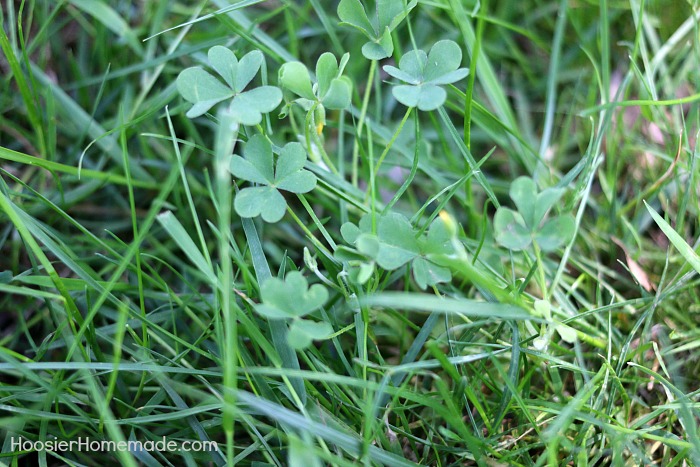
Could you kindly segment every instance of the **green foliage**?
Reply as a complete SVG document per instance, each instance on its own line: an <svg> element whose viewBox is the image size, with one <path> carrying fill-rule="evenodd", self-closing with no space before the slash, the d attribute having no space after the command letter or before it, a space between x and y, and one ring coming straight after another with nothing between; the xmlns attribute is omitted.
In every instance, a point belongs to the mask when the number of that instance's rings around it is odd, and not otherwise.
<svg viewBox="0 0 700 467"><path fill-rule="evenodd" d="M231 158L229 170L237 178L260 185L260 186L242 188L235 198L234 206L237 213L242 217L250 218L260 216L267 222L278 222L283 216L287 206L286 201L280 190L295 193L307 193L315 188L317 180L314 174L303 168L307 158L306 153L301 144L297 143L289 143L282 148L279 155L275 160L270 142L263 135L255 135L247 142L244 152L245 158L235 155Z"/></svg>
<svg viewBox="0 0 700 467"><path fill-rule="evenodd" d="M193 118L203 115L215 105L223 101L230 100L227 110L232 116L235 121L242 125L256 125L261 122L263 113L271 112L280 104L282 97L281 91L273 86L263 86L244 91L258 72L264 60L263 54L259 51L251 51L238 61L237 57L227 48L220 46L213 46L208 53L209 62L211 66L223 80L225 84L200 67L187 68L180 73L177 79L177 87L183 98L194 105L187 113L188 117Z"/></svg>
<svg viewBox="0 0 700 467"><path fill-rule="evenodd" d="M446 92L441 86L453 83L466 77L470 71L466 68L459 68L462 57L462 51L456 43L450 40L443 40L435 43L427 55L423 50L412 50L403 55L399 63L399 68L388 65L382 67L389 75L408 84L393 86L392 92L397 101L409 107L416 107L424 111L434 110L443 105L447 96Z"/></svg>
<svg viewBox="0 0 700 467"><path fill-rule="evenodd" d="M311 448L313 444L312 441L302 440L295 436L289 436L289 445L287 461L287 465L290 467L322 467L322 464L320 460L314 453Z"/></svg>
<svg viewBox="0 0 700 467"><path fill-rule="evenodd" d="M655 222L678 250L688 263L700 274L700 257L686 241L665 220L652 208L645 202L645 206Z"/></svg>
<svg viewBox="0 0 700 467"><path fill-rule="evenodd" d="M427 233L419 235L408 220L401 214L391 212L378 218L376 234L372 233L372 220L370 214L363 215L358 225L347 223L340 228L345 241L354 246L355 250L345 249L339 250L338 258L347 261L351 267L351 278L360 283L366 282L373 271L375 264L381 268L389 271L397 269L410 263L410 268L417 284L421 289L441 283L449 282L452 277L450 270L437 264L430 259L434 255L452 254L451 236L442 220L436 219L431 225Z"/></svg>
<svg viewBox="0 0 700 467"><path fill-rule="evenodd" d="M169 2L68 0L64 2L3 2L0 36L0 256L0 438L5 438L0 465L101 465L107 457L68 451L14 449L8 439L72 441L80 437L111 441L217 441L220 448L198 452L126 450L112 453L120 465L390 465L700 465L696 382L700 373L700 260L697 249L700 166L695 145L699 127L697 15L687 1L677 15L663 15L655 2L581 2L526 0L511 8L507 2L401 0L280 2L243 1Z"/></svg>
<svg viewBox="0 0 700 467"><path fill-rule="evenodd" d="M328 292L322 284L315 284L309 287L306 278L299 271L293 271L288 273L284 280L273 277L266 280L262 285L260 290L262 303L255 305L256 312L269 319L292 319L288 336L288 341L293 348L300 349L307 347L312 341L327 338L333 331L332 325L325 322L317 322L302 318L321 307L328 299Z"/></svg>
<svg viewBox="0 0 700 467"><path fill-rule="evenodd" d="M403 0L377 0L375 13L370 20L367 14L365 7L359 0L341 0L337 9L337 13L342 23L353 27L362 32L369 40L362 48L363 55L369 60L379 60L389 57L393 54L394 46L391 37L391 33L417 4L417 0L413 0L407 3Z"/></svg>
<svg viewBox="0 0 700 467"><path fill-rule="evenodd" d="M561 338L565 342L572 344L576 342L576 331L569 326L553 318L551 310L551 303L543 300L536 300L533 306L534 314L544 319L546 324L542 328L541 335L534 342L535 347L541 350L545 350L551 339L555 331Z"/></svg>
<svg viewBox="0 0 700 467"><path fill-rule="evenodd" d="M344 54L339 65L333 54L326 52L319 57L316 66L316 72L317 82L312 84L308 69L302 62L286 62L279 69L279 84L290 91L300 97L295 101L308 111L314 102L330 109L346 109L350 104L351 100L352 84L349 78L341 75L349 58L349 53Z"/></svg>
<svg viewBox="0 0 700 467"><path fill-rule="evenodd" d="M504 206L498 209L494 218L494 228L496 241L504 247L517 251L527 249L533 241L544 251L553 251L572 239L575 228L575 220L571 214L552 216L543 223L546 213L564 196L565 190L560 188L548 188L538 193L535 182L530 177L519 177L511 185L509 194L517 208L517 212Z"/></svg>

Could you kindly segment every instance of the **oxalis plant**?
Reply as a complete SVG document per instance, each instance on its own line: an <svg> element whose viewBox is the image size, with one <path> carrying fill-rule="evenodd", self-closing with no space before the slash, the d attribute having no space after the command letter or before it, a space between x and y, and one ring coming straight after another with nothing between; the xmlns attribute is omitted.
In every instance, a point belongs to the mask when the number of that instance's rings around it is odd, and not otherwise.
<svg viewBox="0 0 700 467"><path fill-rule="evenodd" d="M391 212L380 217L377 221L376 233L372 233L372 221L371 214L366 214L360 219L359 224L345 223L340 230L345 241L355 248L339 247L336 253L337 257L350 263L350 278L360 284L366 283L377 266L387 271L395 270L409 264L412 275L418 286L422 289L441 283L449 282L452 278L450 270L435 263L431 257L439 255L448 255L452 253L451 236L440 219L433 221L426 235L417 232L406 217L398 213Z"/></svg>
<svg viewBox="0 0 700 467"><path fill-rule="evenodd" d="M317 163L322 157L329 168L335 168L323 149L322 130L326 123L326 109L337 110L347 109L351 102L352 84L349 78L342 75L345 67L350 57L349 53L344 54L339 62L332 53L326 52L319 57L315 68L316 76L316 82L312 82L309 70L302 62L286 62L279 68L279 84L297 98L290 102L297 105L307 112L304 127L304 137L307 149L312 160Z"/></svg>
<svg viewBox="0 0 700 467"><path fill-rule="evenodd" d="M232 51L222 46L213 46L208 53L209 64L223 80L223 83L201 67L191 67L181 72L177 79L177 87L182 97L193 105L187 113L188 117L193 118L203 115L218 103L229 100L229 104L226 110L231 116L233 121L241 125L258 125L262 120L262 114L270 112L280 105L282 98L282 92L275 86L263 86L244 91L257 74L263 64L264 56L259 50L251 51L239 60Z"/></svg>
<svg viewBox="0 0 700 467"><path fill-rule="evenodd" d="M337 12L342 24L354 27L366 36L369 41L363 45L362 52L365 57L371 60L379 60L389 57L393 54L394 48L391 33L417 4L417 0L413 0L407 3L400 0L377 0L374 13L369 17L363 4L358 0L341 0L337 8Z"/></svg>
<svg viewBox="0 0 700 467"><path fill-rule="evenodd" d="M516 208L498 207L493 224L495 242L529 260L533 254L543 295L533 302L511 297L491 279L478 276L489 273L473 264L454 218L442 212L440 218L420 225L420 215L410 219L393 208L410 186L418 170L421 136L419 113L440 110L443 119L448 86L465 78L470 71L462 66L462 49L452 40L440 40L426 51L417 49L405 51L397 65L383 66L390 79L392 97L407 110L375 162L372 151L372 132L368 132L368 170L370 174L363 215L357 215L357 209L348 210L348 216L358 216L357 221L344 222L339 232L326 231L322 221L314 219L330 248L325 247L298 218L284 196L297 195L313 218L314 214L303 195L316 190L319 178L306 165L324 161L317 170L334 175L336 184L345 182L326 153L322 134L329 113L351 109L353 84L343 73L351 57L346 53L339 58L328 52L319 56L313 74L303 62L293 61L281 64L277 73L277 85L250 86L265 62L261 51L248 52L239 60L231 50L217 45L209 50L208 60L217 77L200 66L186 69L179 76L176 84L183 98L193 105L187 112L189 118L200 118L218 106L216 116L220 127L228 125L233 142L217 158L225 160L226 174L237 182L230 202L249 233L255 217L269 224L281 221L287 211L322 254L324 267L341 267L335 284L305 247L306 265L323 284L310 284L302 272L294 271L279 277L261 277L258 298L248 301L254 311L269 322L291 354L334 336L334 327L323 319L330 289L341 290L357 312L355 326L366 355L371 315L354 299L366 292L374 290L380 282L403 272L411 287L438 292L440 286L452 283L455 275L470 278L478 286L490 288L496 298L529 309L531 315L544 323L534 344L541 350L556 332L565 342L575 342L577 332L553 317L543 264L543 254L558 249L572 238L575 224L572 215L549 213L565 192L563 188L538 189L531 177L520 177L511 184L510 195ZM391 32L416 3L378 1L376 14L369 18L360 1L342 0L337 10L342 21L360 30L369 40L361 50L374 68L376 61L394 55ZM382 163L388 155L412 112L415 123L414 159L408 177L383 209L377 206L377 180ZM288 118L299 141L275 143L261 125L264 114L274 111L285 98L286 104L279 118ZM245 130L240 156L232 154L242 126ZM304 112L303 131L297 131L294 112ZM371 94L367 85L360 117L361 122ZM287 356L285 365L297 370L299 363ZM295 390L303 395L303 385L295 385ZM360 144L356 139L352 150L357 151ZM335 243L340 237L345 244Z"/></svg>
<svg viewBox="0 0 700 467"><path fill-rule="evenodd" d="M261 217L265 222L275 223L281 220L288 208L284 193L302 194L311 192L317 185L316 175L304 168L313 139L324 154L319 136L326 122L326 110L347 109L351 101L352 83L342 73L349 60L349 54L342 55L340 63L332 53L324 53L317 60L314 79L303 62L288 62L280 65L277 82L292 96L287 105L297 105L306 112L304 136L306 147L293 141L277 149L265 134L253 134L244 145L243 156L233 155L228 159L228 170L235 179L253 184L240 189L233 203L235 212L243 218ZM432 258L448 256L453 253L450 237L440 221L433 222L425 233L417 231L406 217L390 209L409 186L418 169L418 143L411 173L382 214L366 214L355 224L348 222L341 227L341 235L348 245L336 247L334 257L346 265L351 281L362 286L379 270L392 271L408 265L416 285L421 289L452 281L452 271ZM263 65L264 57L260 51L249 52L239 60L234 53L225 47L215 46L208 51L209 64L220 80L201 67L188 68L178 76L177 87L184 99L193 104L186 116L192 118L201 117L219 103L227 103L219 112L235 127L260 125L263 114L275 110L283 98L279 88L268 85L246 90ZM407 112L372 170L375 176L412 110L431 111L443 105L448 95L444 87L468 76L468 69L460 67L463 52L454 41L442 40L434 44L427 53L422 50L410 50L403 55L397 66L383 66L387 74L400 82L392 85L392 96L407 108ZM556 249L571 236L573 221L570 216L554 216L543 222L546 213L563 195L563 189L548 188L538 193L533 181L522 176L511 186L511 196L518 209L499 208L494 219L495 238L499 244L516 251L532 248L541 267L540 252ZM339 6L340 19L361 29L374 41L365 45L362 50L373 59L392 52L382 39L412 6L390 2L394 9L386 16L379 9L376 17L370 20L356 2L345 0ZM289 339L293 347L303 347L313 339L329 335L332 329L300 319L314 309L284 310L284 302L277 301L277 309L285 311L275 315L270 307L255 307L261 314L271 319L295 319ZM263 303L269 302L275 290L287 290L290 286L285 281L268 279L264 284ZM540 312L544 306L539 304L534 312L554 323L549 314ZM415 113L416 142L421 141L419 120ZM370 197L374 203L376 187L372 182ZM291 284L301 285L301 279L294 274Z"/></svg>
<svg viewBox="0 0 700 467"><path fill-rule="evenodd" d="M549 212L565 194L565 189L552 187L539 191L533 178L522 176L512 182L509 194L517 210L502 206L498 208L494 217L495 240L503 246L514 251L533 251L537 262L539 283L544 299L536 301L533 308L534 314L544 319L547 324L542 326L540 338L535 341L537 348L544 348L555 330L567 342L574 342L577 334L568 326L552 319L551 306L548 300L548 292L543 264L542 252L554 251L573 238L575 227L575 220L571 214L553 215L547 216Z"/></svg>
<svg viewBox="0 0 700 467"><path fill-rule="evenodd" d="M342 74L350 57L346 52L339 61L332 53L324 53L317 60L314 77L302 62L283 63L278 70L278 83L289 93L288 106L296 105L306 112L303 138L307 148L296 142L290 142L278 149L265 134L253 134L244 145L243 156L233 155L228 162L228 170L235 179L253 184L240 189L233 204L237 214L243 218L261 217L265 222L275 223L281 220L288 208L284 193L301 194L312 192L317 184L317 177L305 168L308 148L320 147L325 160L332 166L319 139L326 121L326 110L343 110L351 105L352 83ZM396 270L407 265L418 288L422 289L452 281L452 271L433 259L453 254L452 241L441 221L435 221L424 232L416 230L407 218L391 209L410 184L417 171L420 128L419 117L415 114L416 152L410 175L383 212L364 215L357 224L346 222L341 229L341 235L348 245L335 247L334 258L346 265L351 282L362 286L377 272ZM279 88L268 85L247 89L263 65L264 57L260 51L249 52L239 60L234 53L225 47L214 46L208 52L209 64L220 79L199 67L187 68L178 77L177 86L184 99L193 104L186 116L192 118L201 117L219 103L227 104L221 111L234 126L255 126L261 123L263 114L271 112L280 104L283 96ZM533 314L544 318L552 327L542 330L543 337L558 329L567 341L571 336L562 325L551 318L541 253L555 250L571 238L574 222L570 215L550 216L545 220L548 212L564 194L563 188L547 188L539 192L532 178L520 177L511 184L510 195L518 210L500 206L494 218L495 240L501 245L514 251L532 251L538 264L540 286L544 292L543 299L533 309ZM444 40L435 43L428 51L410 50L403 55L397 66L387 65L383 67L387 74L399 82L392 85L392 96L407 108L406 114L372 170L374 176L368 193L373 203L376 198L376 179L379 169L412 110L429 111L440 108L448 97L444 86L466 78L469 70L461 67L462 51L454 41ZM414 5L397 2L377 2L377 14L370 19L359 1L343 0L338 9L340 20L361 30L370 40L363 48L363 55L372 60L388 57L393 51L388 34ZM296 309L273 297L289 292L291 285L307 287L303 276L295 274L285 280L269 279L261 286L262 305L256 308L260 314L271 319L293 320L290 342L296 348L308 345L311 339L324 337L333 331L328 327L301 318L323 304L313 302L315 306Z"/></svg>
<svg viewBox="0 0 700 467"><path fill-rule="evenodd" d="M263 283L260 290L262 303L255 305L255 311L266 318L274 320L286 320L291 322L288 337L289 344L296 349L302 349L311 344L312 340L327 338L334 330L329 323L303 319L304 317L323 306L328 299L328 291L322 284L315 284L309 287L307 280L300 271L292 271L287 274L284 280L273 277Z"/></svg>
<svg viewBox="0 0 700 467"><path fill-rule="evenodd" d="M234 205L236 211L241 217L248 218L260 216L267 222L278 222L283 216L287 207L287 203L281 191L301 194L309 192L315 188L317 180L314 174L303 168L307 158L304 148L298 143L288 143L280 150L279 155L275 160L271 143L262 135L254 135L246 144L244 151L245 158L238 156L232 156L229 169L232 174L239 179L257 184L257 186L243 188L236 196Z"/></svg>
<svg viewBox="0 0 700 467"><path fill-rule="evenodd" d="M408 107L416 107L421 110L426 111L435 110L445 102L447 94L442 86L456 82L466 77L470 71L466 68L460 68L462 57L462 51L456 43L450 40L443 40L434 44L427 54L422 50L412 50L404 54L399 62L399 68L388 65L383 67L385 72L406 84L392 86L392 93L396 100Z"/></svg>

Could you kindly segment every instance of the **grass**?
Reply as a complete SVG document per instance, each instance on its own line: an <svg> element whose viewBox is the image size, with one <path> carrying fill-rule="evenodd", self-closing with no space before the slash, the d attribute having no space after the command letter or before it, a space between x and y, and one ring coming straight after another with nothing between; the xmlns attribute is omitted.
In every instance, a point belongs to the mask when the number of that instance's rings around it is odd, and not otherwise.
<svg viewBox="0 0 700 467"><path fill-rule="evenodd" d="M0 465L520 465L700 465L699 417L700 341L699 177L697 137L700 130L698 3L666 0L584 2L533 0L518 2L421 1L392 33L393 58L372 62L361 55L364 35L338 22L335 2L105 2L28 0L3 2L0 51ZM351 53L344 73L353 85L349 108L326 111L325 124L295 104L279 119L280 106L256 125L231 130L215 113L190 120L174 83L183 68L206 64L207 49L225 45L239 56L258 48L266 59L255 85L276 84L280 65L297 59L312 69L321 52ZM232 201L247 183L229 176L229 154L241 154L250 136L263 133L277 146L296 141L314 149L322 162L305 164L318 180L313 192L285 195L288 210L280 223L238 217ZM457 42L471 75L447 87L447 102L433 111L408 110L392 96L393 79L382 70L416 48L426 50L443 38ZM513 181L524 174L543 188L563 189L548 218L572 216L572 234L551 250L541 237L528 248L508 250L498 243L493 220L497 209L517 208L508 193ZM260 313L262 283L296 269L330 296L304 320L331 325L333 332L296 351L288 339L299 319L269 320ZM405 251L436 224L447 231L445 245L428 242L411 266L392 268L348 240L341 226L368 214L380 248L394 245L382 231L382 212L409 218L414 238L397 240ZM103 454L80 450L17 449L12 442L20 437L30 441L216 441L220 450L117 450ZM420 289L415 270L422 264L448 271L451 279ZM360 255L369 273L364 283L353 280L356 266L342 252Z"/></svg>

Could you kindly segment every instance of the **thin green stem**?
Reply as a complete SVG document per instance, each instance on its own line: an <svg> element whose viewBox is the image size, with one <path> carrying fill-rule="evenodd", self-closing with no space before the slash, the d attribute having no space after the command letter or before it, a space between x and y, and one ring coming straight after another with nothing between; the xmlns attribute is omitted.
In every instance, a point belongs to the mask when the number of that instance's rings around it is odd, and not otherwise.
<svg viewBox="0 0 700 467"><path fill-rule="evenodd" d="M320 242L313 234L304 223L288 205L287 207L287 211L292 217L300 228L301 228L312 243L327 256L332 259L333 253Z"/></svg>
<svg viewBox="0 0 700 467"><path fill-rule="evenodd" d="M404 126L414 107L408 107L398 127L389 142L388 142L378 160L374 169L374 173L378 174L380 168L384 160Z"/></svg>
<svg viewBox="0 0 700 467"><path fill-rule="evenodd" d="M374 160L373 155L373 148L372 133L370 130L367 135L368 143L368 158L370 170L369 192L370 196L370 206L372 230L373 233L376 233L376 172L372 168Z"/></svg>
<svg viewBox="0 0 700 467"><path fill-rule="evenodd" d="M334 250L337 248L337 245L329 233L318 218L316 214L313 210L311 206L303 194L297 194L297 196L308 213L331 248Z"/></svg>
<svg viewBox="0 0 700 467"><path fill-rule="evenodd" d="M338 171L326 152L321 141L315 120L314 114L320 103L316 101L307 114L305 121L305 138L308 152L310 157L313 162L318 162L318 158L313 149L312 140L321 156L321 158L328 168L333 174L338 175Z"/></svg>
<svg viewBox="0 0 700 467"><path fill-rule="evenodd" d="M546 282L546 276L542 259L541 251L539 247L536 242L533 242L533 247L537 263L538 279L539 284L542 291L543 300L548 301L549 299L549 293Z"/></svg>
<svg viewBox="0 0 700 467"><path fill-rule="evenodd" d="M481 5L477 22L476 37L470 61L470 72L466 92L464 112L464 140L468 149L471 150L471 119L473 100L473 94L475 83L478 60L483 34L487 5L487 0L483 0Z"/></svg>
<svg viewBox="0 0 700 467"><path fill-rule="evenodd" d="M411 184L417 172L419 160L419 154L421 137L419 120L417 111L414 115L415 126L414 157L410 173L407 178L383 211L384 212L388 212L399 199Z"/></svg>
<svg viewBox="0 0 700 467"><path fill-rule="evenodd" d="M359 119L357 128L357 132L355 142L353 146L352 163L352 171L351 182L354 187L358 187L359 155L359 141L362 136L369 100L371 94L372 84L374 80L374 75L376 72L377 64L377 60L372 60L370 66Z"/></svg>

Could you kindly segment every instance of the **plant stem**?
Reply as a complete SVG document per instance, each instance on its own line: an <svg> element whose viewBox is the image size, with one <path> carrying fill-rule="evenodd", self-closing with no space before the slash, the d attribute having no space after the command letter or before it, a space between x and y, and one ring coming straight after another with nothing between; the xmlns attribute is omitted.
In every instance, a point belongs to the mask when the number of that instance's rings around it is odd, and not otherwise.
<svg viewBox="0 0 700 467"><path fill-rule="evenodd" d="M370 208L372 224L372 233L376 233L376 183L375 178L376 172L370 168L373 166L374 159L373 156L373 148L372 133L373 132L369 131L367 136L368 142L368 157L370 169L369 193L370 197Z"/></svg>
<svg viewBox="0 0 700 467"><path fill-rule="evenodd" d="M378 174L379 169L384 160L404 126L414 107L408 107L406 112L399 125L389 142L388 142L378 160L376 165L374 169L375 174Z"/></svg>
<svg viewBox="0 0 700 467"><path fill-rule="evenodd" d="M542 260L542 256L541 251L537 243L533 241L533 247L537 263L538 276L538 280L540 287L542 291L543 300L548 301L549 294L546 283L546 277L544 267Z"/></svg>
<svg viewBox="0 0 700 467"><path fill-rule="evenodd" d="M329 258L333 258L333 253L326 248L313 234L308 228L294 212L288 205L287 207L287 211L292 217L299 226L304 232L311 242Z"/></svg>
<svg viewBox="0 0 700 467"><path fill-rule="evenodd" d="M421 136L418 116L418 112L414 113L415 129L415 143L414 157L410 173L407 178L383 211L384 212L388 212L395 203L396 203L411 184L417 172L419 157L419 145Z"/></svg>
<svg viewBox="0 0 700 467"><path fill-rule="evenodd" d="M318 162L318 160L313 152L311 140L312 140L311 134L314 134L313 139L320 154L322 159L328 168L333 174L338 175L338 171L328 156L318 135L316 128L315 120L313 115L320 102L315 102L307 114L305 121L305 136L307 148L310 157L313 162Z"/></svg>
<svg viewBox="0 0 700 467"><path fill-rule="evenodd" d="M362 135L365 120L375 72L376 72L377 62L376 60L371 60L364 96L357 129L357 135L353 146L352 163L352 173L351 182L354 187L358 187L359 145L359 141Z"/></svg>

